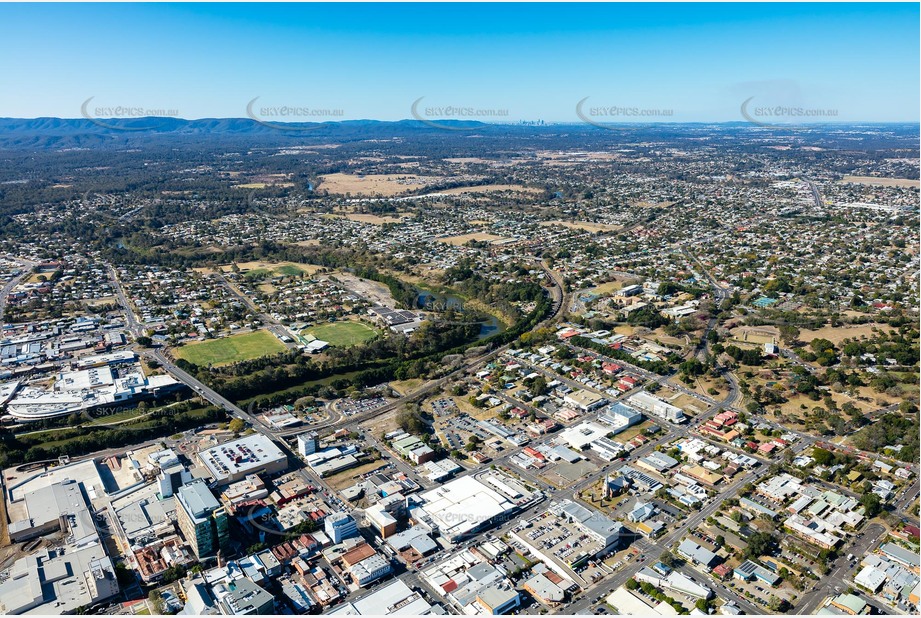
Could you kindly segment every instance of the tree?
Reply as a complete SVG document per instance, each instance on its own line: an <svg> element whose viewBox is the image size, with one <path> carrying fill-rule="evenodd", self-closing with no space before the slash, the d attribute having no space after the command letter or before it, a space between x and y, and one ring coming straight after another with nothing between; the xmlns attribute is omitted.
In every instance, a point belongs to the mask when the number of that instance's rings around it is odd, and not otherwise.
<svg viewBox="0 0 921 618"><path fill-rule="evenodd" d="M780 336L783 342L790 345L796 342L800 334L800 330L796 326L788 324L784 324L779 327Z"/></svg>
<svg viewBox="0 0 921 618"><path fill-rule="evenodd" d="M814 447L811 455L817 464L824 466L828 466L834 463L835 456L832 452L818 447Z"/></svg>
<svg viewBox="0 0 921 618"><path fill-rule="evenodd" d="M861 495L860 502L864 509L864 514L868 519L874 517L880 513L882 509L880 498L876 493L868 492Z"/></svg>
<svg viewBox="0 0 921 618"><path fill-rule="evenodd" d="M542 376L538 376L534 378L529 386L529 391L531 395L535 397L543 395L547 392L547 383L546 379Z"/></svg>
<svg viewBox="0 0 921 618"><path fill-rule="evenodd" d="M140 336L136 338L137 344L144 347L150 347L152 344L152 339L147 336Z"/></svg>
<svg viewBox="0 0 921 618"><path fill-rule="evenodd" d="M636 579L632 578L631 578L627 580L626 585L627 589L633 591L638 589L639 588L639 584Z"/></svg>
<svg viewBox="0 0 921 618"><path fill-rule="evenodd" d="M749 537L748 544L743 553L744 558L757 557L768 553L774 542L772 534L765 532L756 532Z"/></svg>
<svg viewBox="0 0 921 618"><path fill-rule="evenodd" d="M241 433L245 427L245 423L242 419L234 418L228 424L228 430L235 434Z"/></svg>
<svg viewBox="0 0 921 618"><path fill-rule="evenodd" d="M159 590L153 590L149 593L148 600L152 609L151 613L162 615L165 613L166 605Z"/></svg>

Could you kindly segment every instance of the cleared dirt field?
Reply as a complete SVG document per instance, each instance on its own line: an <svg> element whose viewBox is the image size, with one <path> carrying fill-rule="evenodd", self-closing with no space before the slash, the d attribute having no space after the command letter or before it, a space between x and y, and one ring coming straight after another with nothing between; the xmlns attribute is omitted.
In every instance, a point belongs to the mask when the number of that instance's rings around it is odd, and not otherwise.
<svg viewBox="0 0 921 618"><path fill-rule="evenodd" d="M701 401L696 398L686 394L682 394L678 397L670 402L673 405L680 407L690 414L695 416L705 411L708 407L706 403ZM685 385L685 386L703 394L706 394L706 388L697 388Z"/></svg>
<svg viewBox="0 0 921 618"><path fill-rule="evenodd" d="M223 338L188 344L174 350L174 355L196 365L205 366L209 364L220 365L256 358L284 351L286 347L273 335L265 330L258 330L250 333L246 333Z"/></svg>
<svg viewBox="0 0 921 618"><path fill-rule="evenodd" d="M398 429L397 416L397 411L394 410L372 418L361 424L361 427L371 432L376 436Z"/></svg>
<svg viewBox="0 0 921 618"><path fill-rule="evenodd" d="M639 424L629 427L623 431L615 435L615 440L623 443L630 440L644 432L647 429L655 425L656 424L649 420L645 420Z"/></svg>
<svg viewBox="0 0 921 618"><path fill-rule="evenodd" d="M633 206L643 208L666 208L672 206L675 202L655 202L640 201L633 203Z"/></svg>
<svg viewBox="0 0 921 618"><path fill-rule="evenodd" d="M248 262L238 262L237 266L242 274L264 274L267 276L298 276L303 273L311 275L320 270L321 266L300 263L288 262L277 262L252 261ZM233 265L223 265L219 267L223 273L228 273L233 271Z"/></svg>
<svg viewBox="0 0 921 618"><path fill-rule="evenodd" d="M402 396L404 396L420 388L424 382L420 377L401 381L393 381L389 383L391 388Z"/></svg>
<svg viewBox="0 0 921 618"><path fill-rule="evenodd" d="M460 246L470 241L485 241L491 243L501 242L509 239L496 235L483 232L476 232L468 234L443 238L439 238L438 241L444 243L456 246Z"/></svg>
<svg viewBox="0 0 921 618"><path fill-rule="evenodd" d="M731 335L737 340L742 342L754 344L775 343L780 341L779 331L776 327L770 326L748 327L736 327L730 330Z"/></svg>
<svg viewBox="0 0 921 618"><path fill-rule="evenodd" d="M396 303L388 287L381 283L374 281L360 278L349 273L336 272L334 276L344 287L376 304L394 308Z"/></svg>
<svg viewBox="0 0 921 618"><path fill-rule="evenodd" d="M492 162L490 160L474 157L457 157L455 158L445 158L444 161L452 163L480 163L484 164Z"/></svg>
<svg viewBox="0 0 921 618"><path fill-rule="evenodd" d="M576 222L554 220L550 221L541 222L540 225L545 227L558 226L576 230L581 230L595 233L600 232L612 232L622 229L622 226L609 224L575 221Z"/></svg>
<svg viewBox="0 0 921 618"><path fill-rule="evenodd" d="M367 223L375 225L382 225L388 223L398 223L410 215L386 216L380 216L372 214L360 214L354 213L352 214L344 215L344 218L353 221Z"/></svg>
<svg viewBox="0 0 921 618"><path fill-rule="evenodd" d="M274 187L284 188L293 187L295 183L287 182L274 182L270 183L262 182L254 182L252 183L238 184L233 186L234 188L249 189L263 189L270 185Z"/></svg>
<svg viewBox="0 0 921 618"><path fill-rule="evenodd" d="M351 486L357 483L360 479L362 474L365 474L377 469L387 462L376 460L338 473L325 478L324 481L330 486L337 490L340 490Z"/></svg>
<svg viewBox="0 0 921 618"><path fill-rule="evenodd" d="M829 326L816 330L802 330L799 336L800 340L807 343L816 338L823 338L828 340L837 345L846 338L857 339L863 336L871 337L873 334L872 330L875 328L884 332L888 332L892 330L892 326L881 324L867 324L861 325L834 327Z"/></svg>
<svg viewBox="0 0 921 618"><path fill-rule="evenodd" d="M863 176L857 176L845 175L840 182L843 183L869 185L892 187L912 187L919 188L919 180L893 178L883 178Z"/></svg>
<svg viewBox="0 0 921 618"><path fill-rule="evenodd" d="M597 295L610 294L620 289L624 286L623 282L617 281L611 281L599 285L589 290L592 293Z"/></svg>
<svg viewBox="0 0 921 618"><path fill-rule="evenodd" d="M320 176L321 183L318 188L333 194L373 195L394 196L424 187L436 179L428 178L424 179L412 174L396 174L358 175L336 173Z"/></svg>

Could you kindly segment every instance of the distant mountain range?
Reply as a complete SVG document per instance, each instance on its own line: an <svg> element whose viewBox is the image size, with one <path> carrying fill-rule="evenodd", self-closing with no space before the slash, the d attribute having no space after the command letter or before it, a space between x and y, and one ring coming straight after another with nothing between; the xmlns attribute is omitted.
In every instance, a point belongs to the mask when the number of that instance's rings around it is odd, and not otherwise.
<svg viewBox="0 0 921 618"><path fill-rule="evenodd" d="M87 148L121 146L172 136L177 138L188 137L262 137L271 142L283 143L316 137L348 139L380 137L385 131L393 136L423 132L445 131L445 127L467 134L471 130L496 130L498 126L472 121L441 120L435 125L416 120L387 121L367 120L351 120L322 123L277 123L261 122L248 118L210 118L191 120L169 117L146 117L126 119L71 119L44 117L32 119L0 118L0 148L35 149Z"/></svg>
<svg viewBox="0 0 921 618"><path fill-rule="evenodd" d="M0 149L48 150L88 148L122 148L167 140L173 143L200 143L211 138L225 142L237 142L240 138L253 145L287 145L316 143L316 139L344 141L419 136L444 136L503 135L529 136L566 133L570 136L584 132L607 133L601 129L583 123L513 124L495 124L461 120L441 120L425 121L410 119L397 121L353 120L319 123L276 123L262 122L249 118L210 118L191 120L172 117L148 117L125 119L71 119L45 117L33 119L0 118ZM630 125L631 131L680 132L682 128L698 130L709 127L731 131L753 129L752 125L743 121L720 123L656 123ZM835 124L832 132L847 127L901 127L915 132L918 124L889 124L857 123L847 125Z"/></svg>

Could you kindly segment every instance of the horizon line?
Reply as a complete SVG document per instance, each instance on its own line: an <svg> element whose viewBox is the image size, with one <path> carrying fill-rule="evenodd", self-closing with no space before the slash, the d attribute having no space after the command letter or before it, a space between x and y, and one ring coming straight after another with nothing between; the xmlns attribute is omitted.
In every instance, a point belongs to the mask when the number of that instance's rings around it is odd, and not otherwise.
<svg viewBox="0 0 921 618"><path fill-rule="evenodd" d="M330 125L351 122L376 122L385 123L414 122L426 124L426 120L410 117L391 120L376 118L361 118L318 121L305 121L259 120L245 116L206 116L194 118L168 115L151 115L153 116L87 118L83 117L47 116L23 117L13 116L0 116L0 120L19 120L23 121L42 120L86 121L92 123L97 120L121 122L141 120L172 120L188 122L211 120L242 120L264 125ZM639 121L608 121L597 124L610 125L647 126L652 125L713 124L751 124L765 128L781 126L808 126L866 124L921 124L921 119L907 120L828 120L798 123L780 122L770 125L759 125L743 118L732 120L691 120L673 121L661 120ZM523 119L515 121L491 122L473 119L443 118L435 118L428 122L457 123L465 123L486 126L519 126L526 124L542 123L546 125L580 126L593 124L580 120L546 120L542 119L530 120Z"/></svg>

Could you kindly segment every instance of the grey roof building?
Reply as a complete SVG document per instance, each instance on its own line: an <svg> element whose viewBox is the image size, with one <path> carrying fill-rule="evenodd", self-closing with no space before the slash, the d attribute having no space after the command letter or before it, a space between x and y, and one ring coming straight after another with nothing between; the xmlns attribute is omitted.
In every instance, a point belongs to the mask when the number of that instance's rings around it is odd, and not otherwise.
<svg viewBox="0 0 921 618"><path fill-rule="evenodd" d="M700 564L709 568L716 565L718 558L716 554L699 545L688 539L684 539L680 544L678 548L679 554L696 564Z"/></svg>

